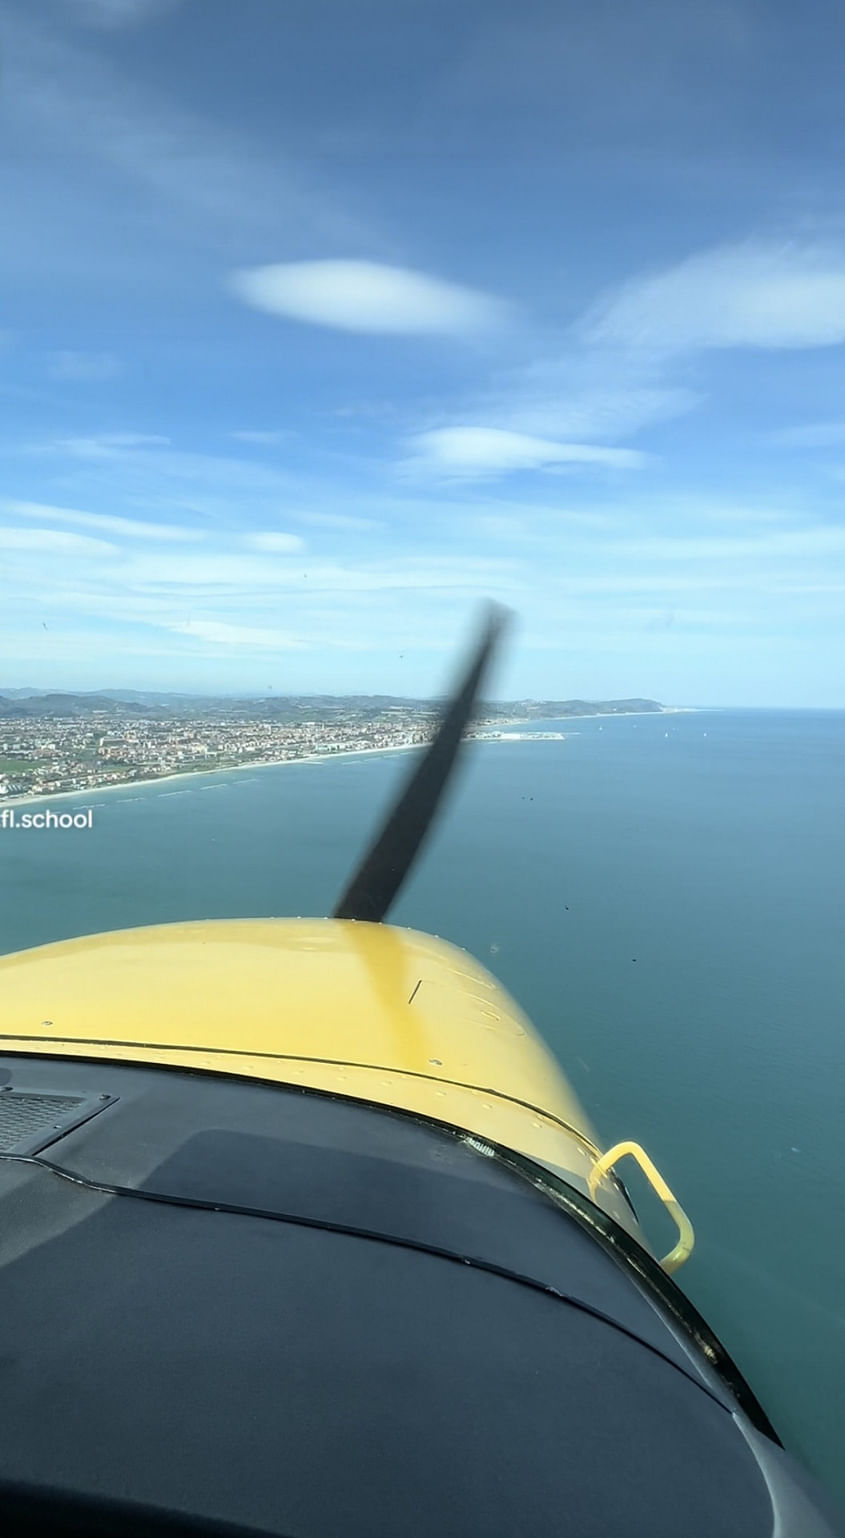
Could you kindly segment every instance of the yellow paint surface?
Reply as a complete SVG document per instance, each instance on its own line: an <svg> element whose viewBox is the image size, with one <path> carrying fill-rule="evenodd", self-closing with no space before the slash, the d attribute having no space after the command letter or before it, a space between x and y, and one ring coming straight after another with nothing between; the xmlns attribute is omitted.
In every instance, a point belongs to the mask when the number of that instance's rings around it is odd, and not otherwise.
<svg viewBox="0 0 845 1538"><path fill-rule="evenodd" d="M348 921L265 919L204 921L147 927L75 939L0 957L0 1051L90 1057L238 1074L380 1102L443 1120L575 1175L583 1190L599 1151L591 1124L565 1077L523 1013L491 975L465 952L443 941L410 930Z"/></svg>

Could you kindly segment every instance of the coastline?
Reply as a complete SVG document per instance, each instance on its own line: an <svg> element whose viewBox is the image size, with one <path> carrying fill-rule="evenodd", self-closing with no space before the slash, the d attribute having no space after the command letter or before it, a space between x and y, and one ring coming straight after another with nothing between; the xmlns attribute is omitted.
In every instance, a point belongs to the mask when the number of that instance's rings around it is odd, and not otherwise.
<svg viewBox="0 0 845 1538"><path fill-rule="evenodd" d="M250 761L235 765L220 766L210 769L178 771L164 775L146 777L70 790L29 792L21 795L4 797L0 805L24 806L32 803L47 802L83 797L88 798L89 803L103 794L195 780L199 778L211 779L255 770L285 767L301 764L332 761L337 759L406 751L425 746L422 744L397 744L389 746L325 753L308 754L297 758Z"/></svg>
<svg viewBox="0 0 845 1538"><path fill-rule="evenodd" d="M33 804L86 797L86 805L91 805L100 795L196 780L200 778L212 779L257 770L333 761L348 758L409 751L426 745L422 743L405 743L386 746L307 754L297 758L260 760L208 769L193 769L70 790L29 792L1 798L0 805L20 807ZM568 722L588 719L615 719L694 712L698 707L665 707L660 711L596 712L559 718L562 727ZM514 727L537 726L539 722L532 719L517 719L500 723L488 729L493 733ZM516 739L492 735L468 740L481 742L512 741ZM528 732L522 740L529 740L535 734Z"/></svg>

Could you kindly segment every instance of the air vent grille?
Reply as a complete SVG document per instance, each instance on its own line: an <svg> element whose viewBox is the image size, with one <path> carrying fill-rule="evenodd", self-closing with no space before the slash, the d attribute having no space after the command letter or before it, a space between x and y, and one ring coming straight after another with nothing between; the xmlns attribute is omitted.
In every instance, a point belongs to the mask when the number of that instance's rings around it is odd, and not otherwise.
<svg viewBox="0 0 845 1538"><path fill-rule="evenodd" d="M10 1089L0 1090L0 1155L29 1155L48 1145L105 1107L114 1097L104 1095L99 1097L65 1095Z"/></svg>

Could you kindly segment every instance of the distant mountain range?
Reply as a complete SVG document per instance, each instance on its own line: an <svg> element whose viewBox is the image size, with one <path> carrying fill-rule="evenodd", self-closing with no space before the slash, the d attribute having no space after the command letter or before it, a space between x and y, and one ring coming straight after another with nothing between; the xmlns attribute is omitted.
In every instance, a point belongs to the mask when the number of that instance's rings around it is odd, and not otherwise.
<svg viewBox="0 0 845 1538"><path fill-rule="evenodd" d="M123 703L158 704L168 705L181 702L196 703L209 697L172 692L142 691L130 689L103 689L95 691L61 691L27 687L2 687L0 691L0 698L18 700L51 697L61 697L85 700L111 700ZM242 698L256 698L260 696L245 696Z"/></svg>
<svg viewBox="0 0 845 1538"><path fill-rule="evenodd" d="M217 716L310 718L342 714L380 715L389 710L437 709L442 701L385 695L226 697L211 697L131 690L103 690L95 692L68 692L18 688L0 689L0 718L20 717L67 717L98 713L116 716L162 717L192 715ZM636 712L660 712L664 706L653 700L636 698L610 701L564 700L526 700L482 703L478 713L488 718L552 719L591 714L624 714Z"/></svg>

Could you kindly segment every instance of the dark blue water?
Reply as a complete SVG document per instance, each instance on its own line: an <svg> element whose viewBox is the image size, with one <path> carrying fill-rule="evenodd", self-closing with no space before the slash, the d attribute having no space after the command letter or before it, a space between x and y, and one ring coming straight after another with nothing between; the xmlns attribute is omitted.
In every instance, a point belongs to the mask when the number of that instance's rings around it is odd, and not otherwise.
<svg viewBox="0 0 845 1538"><path fill-rule="evenodd" d="M697 1251L678 1278L744 1370L783 1437L845 1502L840 1429L845 1399L845 712L723 712L571 722L568 740L475 745L457 791L394 915L396 921L432 931L468 947L511 989L546 1036L608 1143L627 1135L645 1144L695 1222ZM328 912L383 805L409 767L406 754L243 771L77 799L95 807L92 831L1 833L0 949L9 950L88 931L185 918Z"/></svg>

